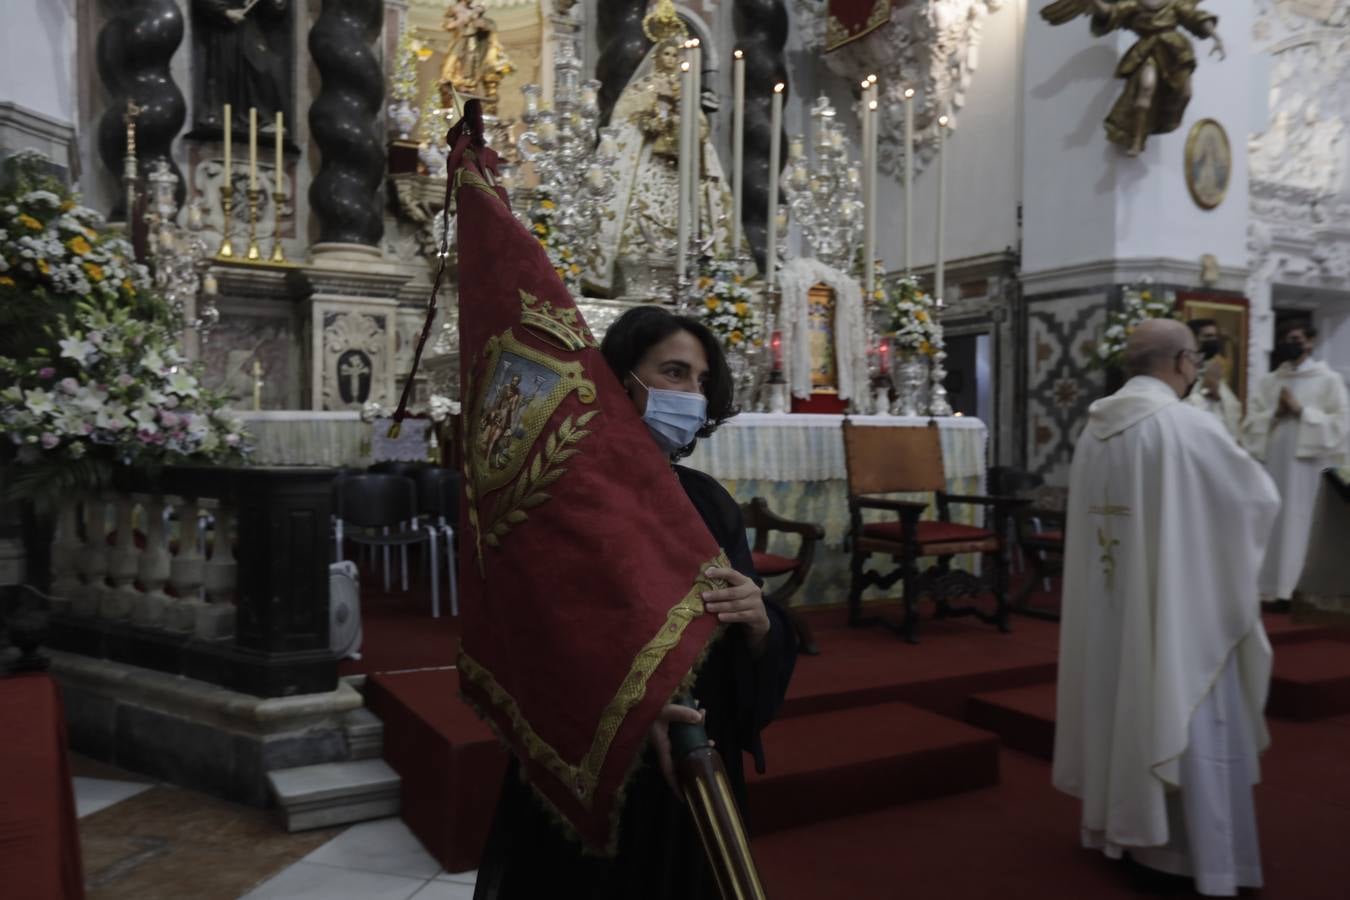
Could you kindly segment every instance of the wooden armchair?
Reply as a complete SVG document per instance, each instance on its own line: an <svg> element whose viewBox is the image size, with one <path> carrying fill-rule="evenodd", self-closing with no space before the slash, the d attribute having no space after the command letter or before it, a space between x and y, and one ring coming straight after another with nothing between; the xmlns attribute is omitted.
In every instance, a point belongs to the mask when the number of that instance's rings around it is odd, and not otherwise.
<svg viewBox="0 0 1350 900"><path fill-rule="evenodd" d="M814 640L810 627L798 611L789 607L788 601L800 588L808 576L814 556L816 542L824 539L824 528L818 524L788 520L773 513L764 498L756 497L741 507L746 527L754 529L755 533L752 556L756 571L764 579L785 575L790 577L764 596L779 604L785 611L794 630L800 651L809 655L818 655L820 651ZM788 557L767 553L769 534L775 531L799 535L800 543L796 557Z"/></svg>
<svg viewBox="0 0 1350 900"><path fill-rule="evenodd" d="M846 419L843 428L850 512L851 584L849 599L849 625L858 626L882 622L913 643L918 639L917 603L922 593L933 597L938 618L971 614L1008 632L1008 575L1007 536L1010 514L1027 502L1016 498L947 494L939 431L934 421L926 427L855 426ZM904 619L899 627L879 617L862 618L861 594L870 585L887 588L903 580ZM985 526L967 525L950 521L950 504L976 504L986 509ZM938 520L921 520L927 502L890 499L877 494L931 492L935 497ZM950 567L952 556L975 552L984 555L984 578ZM991 614L972 605L953 608L948 597L976 595L991 590L996 604ZM885 576L863 566L873 553L887 555L900 564ZM863 522L864 509L884 510L897 514L894 522ZM921 573L918 560L932 557L935 563Z"/></svg>
<svg viewBox="0 0 1350 900"><path fill-rule="evenodd" d="M1060 488L1041 486L1026 493L1028 505L1017 511L1014 519L1019 547L1028 567L1020 590L1012 605L1015 612L1034 617L1055 620L1060 618L1058 608L1034 607L1029 600L1038 582L1042 582L1046 590L1050 590L1050 579L1063 574L1067 490Z"/></svg>

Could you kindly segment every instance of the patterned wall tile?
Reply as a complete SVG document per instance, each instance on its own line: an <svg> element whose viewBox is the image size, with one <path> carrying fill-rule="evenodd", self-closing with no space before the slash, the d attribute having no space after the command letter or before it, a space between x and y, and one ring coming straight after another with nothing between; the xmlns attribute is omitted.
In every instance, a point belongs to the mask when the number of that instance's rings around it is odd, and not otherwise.
<svg viewBox="0 0 1350 900"><path fill-rule="evenodd" d="M1103 293L1068 298L1029 302L1027 306L1028 328L1026 428L1027 440L1027 469L1044 477L1048 484L1066 485L1074 443L1085 422L1088 405L1104 393L1104 373L1090 367L1095 342L1104 327L1108 297Z"/></svg>

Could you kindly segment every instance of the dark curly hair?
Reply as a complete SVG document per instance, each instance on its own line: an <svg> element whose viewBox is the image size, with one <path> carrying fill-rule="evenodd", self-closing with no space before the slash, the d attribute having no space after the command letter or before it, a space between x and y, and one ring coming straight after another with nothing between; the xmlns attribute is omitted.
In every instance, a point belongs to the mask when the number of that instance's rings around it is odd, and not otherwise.
<svg viewBox="0 0 1350 900"><path fill-rule="evenodd" d="M721 424L739 413L734 401L733 379L720 342L704 324L688 316L676 315L659 306L639 306L626 311L607 330L601 344L600 351L616 376L622 382L652 347L679 331L685 331L693 335L702 346L708 361L708 372L702 387L707 401L707 419L696 435L703 438L710 436ZM680 459L692 452L698 441L693 441L673 455Z"/></svg>

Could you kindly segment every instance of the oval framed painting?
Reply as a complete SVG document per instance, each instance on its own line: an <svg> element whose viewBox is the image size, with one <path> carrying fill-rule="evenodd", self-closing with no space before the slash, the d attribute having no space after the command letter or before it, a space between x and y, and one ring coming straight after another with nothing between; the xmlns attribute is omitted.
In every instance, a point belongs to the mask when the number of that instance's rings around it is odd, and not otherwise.
<svg viewBox="0 0 1350 900"><path fill-rule="evenodd" d="M1225 198L1232 175L1232 161L1231 148L1227 134L1221 125L1214 119L1206 118L1195 123L1188 135L1185 146L1185 178L1187 187L1194 202L1204 210L1215 209Z"/></svg>

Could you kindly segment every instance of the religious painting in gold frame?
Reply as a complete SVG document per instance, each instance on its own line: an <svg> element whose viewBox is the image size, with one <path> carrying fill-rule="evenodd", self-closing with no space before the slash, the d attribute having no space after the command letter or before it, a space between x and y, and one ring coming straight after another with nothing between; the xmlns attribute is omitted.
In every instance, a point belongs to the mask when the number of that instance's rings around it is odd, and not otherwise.
<svg viewBox="0 0 1350 900"><path fill-rule="evenodd" d="M1182 292L1177 294L1177 310L1181 320L1210 319L1215 321L1219 330L1222 349L1219 358L1224 368L1224 378L1246 408L1249 334L1249 303L1245 297L1201 292Z"/></svg>
<svg viewBox="0 0 1350 900"><path fill-rule="evenodd" d="M817 284L808 291L808 332L812 366L811 381L813 393L837 393L838 380L834 330L835 312L835 295L832 289L823 284Z"/></svg>
<svg viewBox="0 0 1350 900"><path fill-rule="evenodd" d="M1210 210L1216 208L1225 198L1232 176L1232 154L1228 136L1220 123L1213 119L1205 118L1195 123L1187 137L1184 154L1185 180L1192 199L1201 209Z"/></svg>

